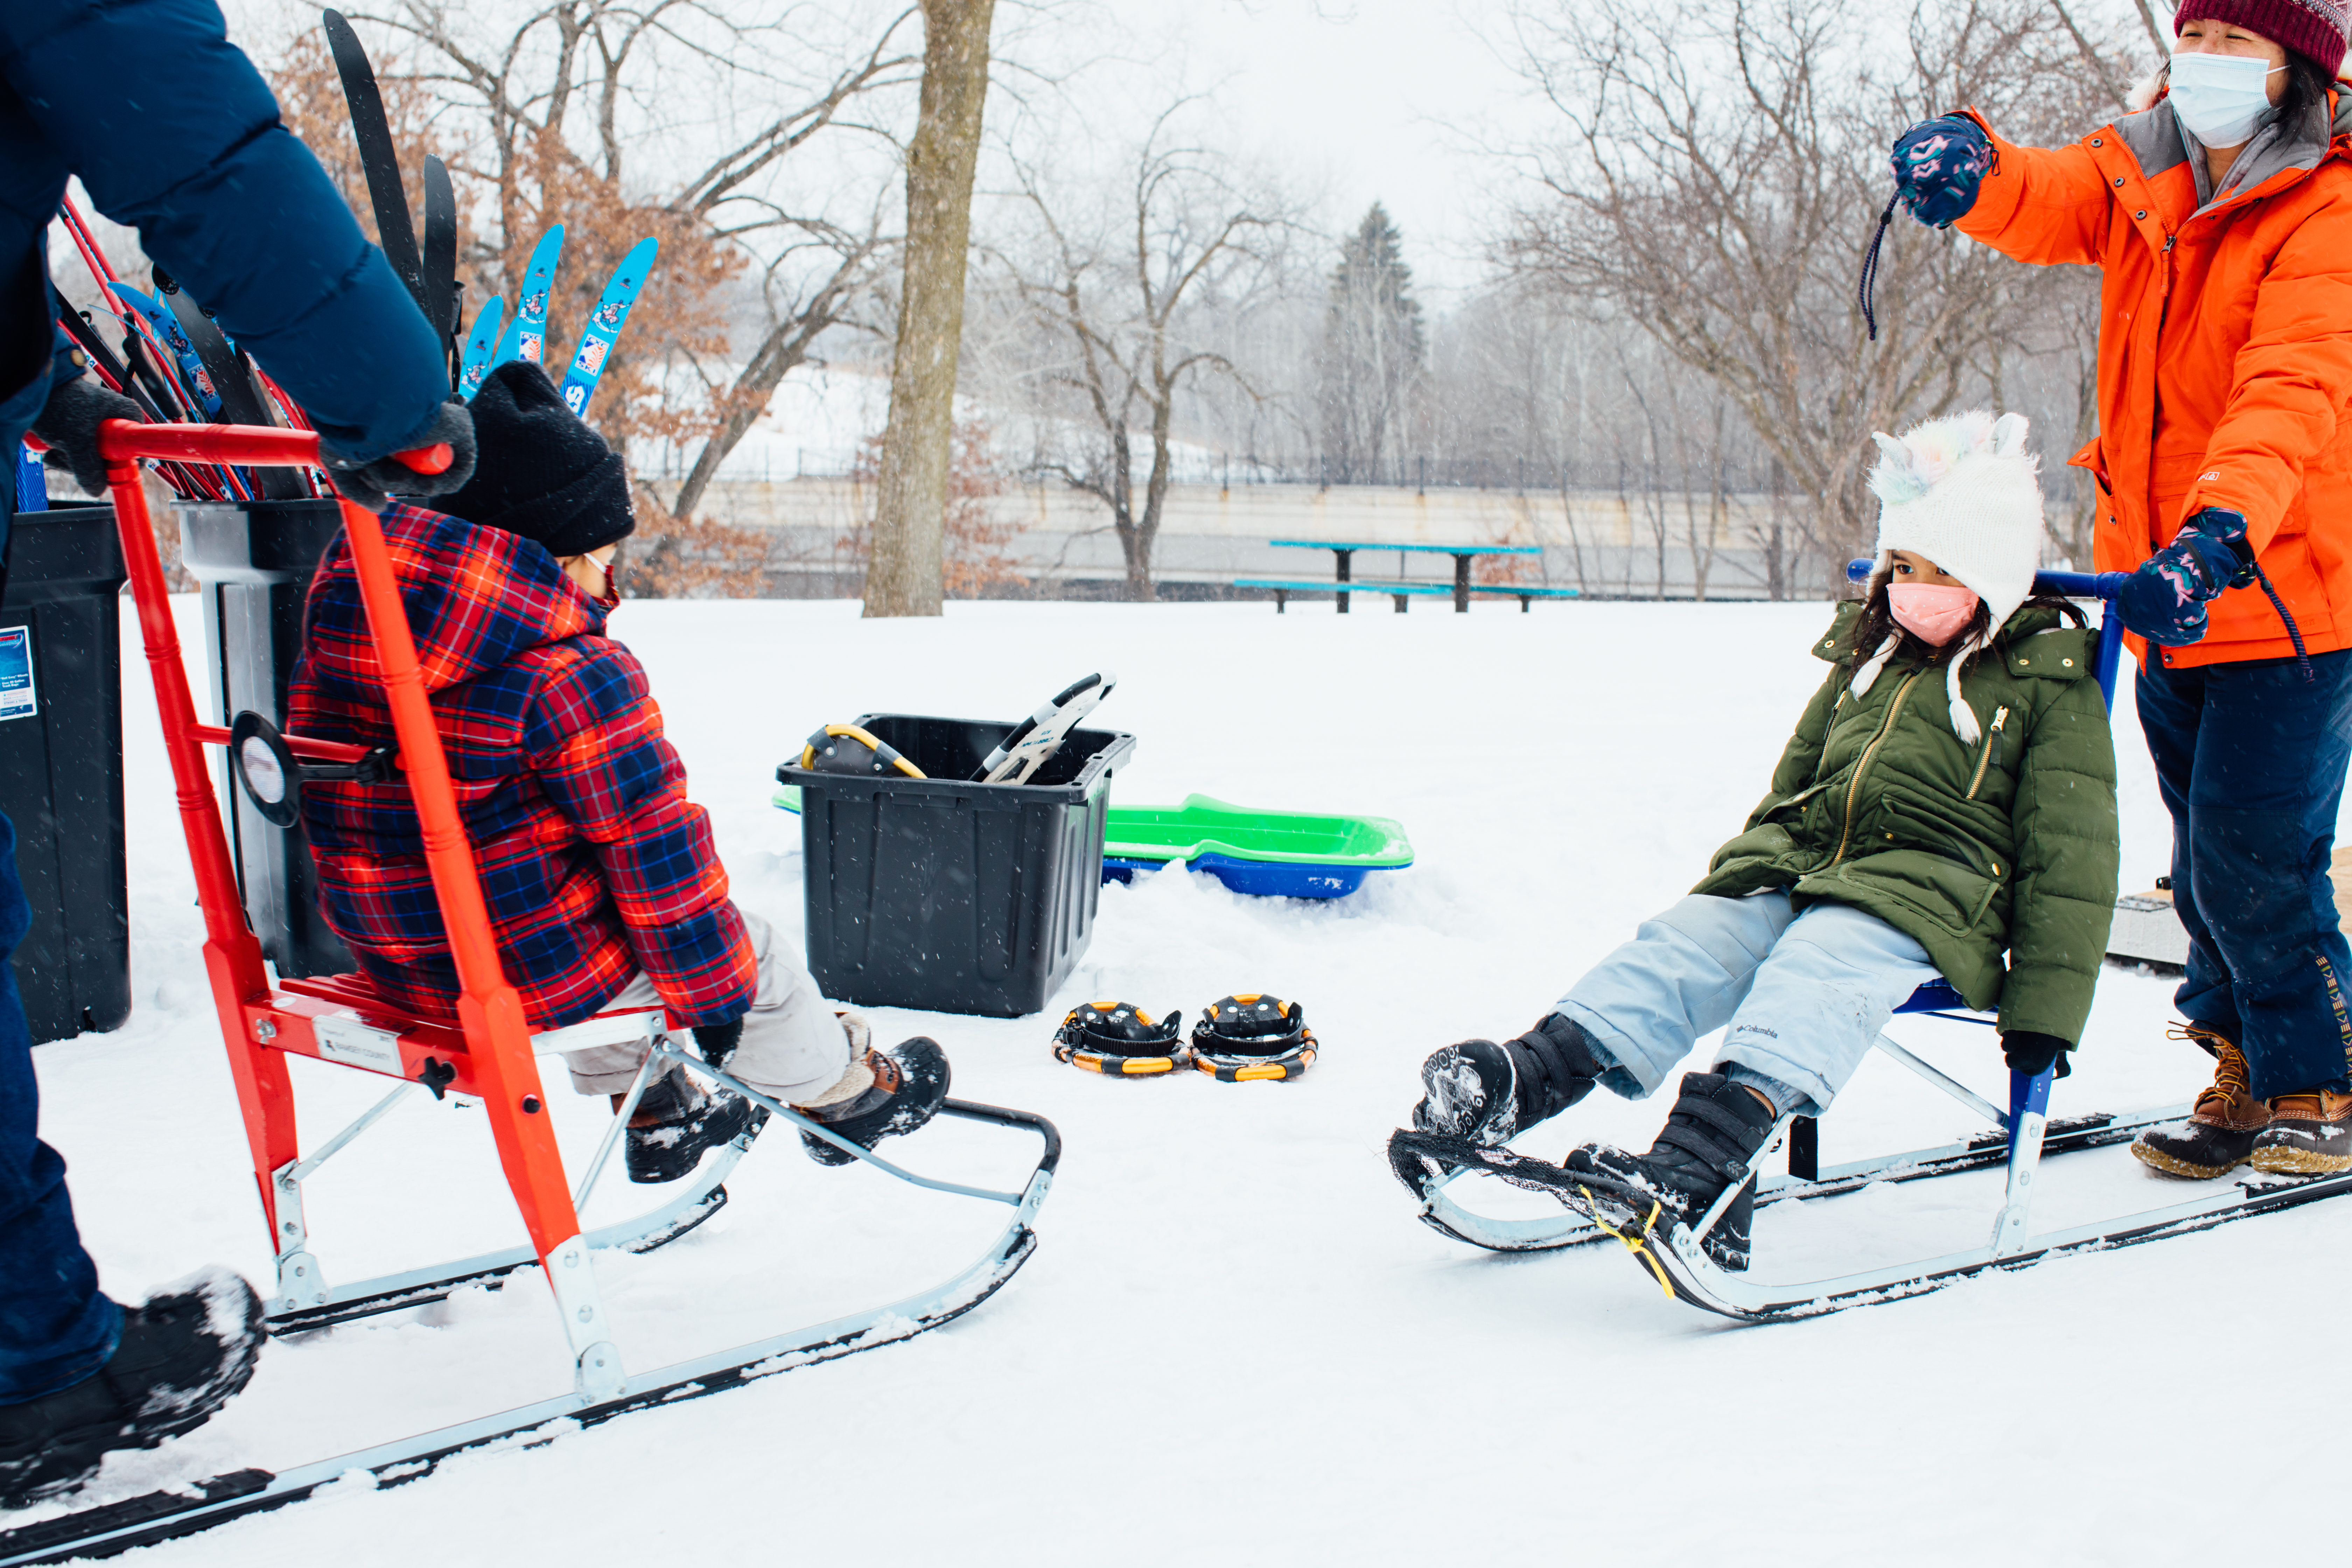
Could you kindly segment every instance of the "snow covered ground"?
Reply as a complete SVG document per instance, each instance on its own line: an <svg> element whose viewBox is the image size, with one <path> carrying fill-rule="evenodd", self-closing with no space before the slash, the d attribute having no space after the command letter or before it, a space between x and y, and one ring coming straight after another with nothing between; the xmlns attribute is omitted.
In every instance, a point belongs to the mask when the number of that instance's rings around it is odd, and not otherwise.
<svg viewBox="0 0 2352 1568"><path fill-rule="evenodd" d="M300 1561L893 1563L2159 1563L2212 1561L2297 1502L2334 1495L2339 1465L2276 1382L2332 1363L2352 1205L2325 1205L1808 1322L1743 1330L1671 1303L1615 1248L1512 1259L1480 1255L1421 1227L1381 1155L1431 1047L1467 1034L1517 1033L1640 918L1680 894L1751 805L1820 666L1805 652L1823 606L1577 605L1334 616L1326 606L955 604L941 621L862 622L849 603L630 603L613 628L643 655L745 903L801 931L799 822L768 805L773 768L815 724L871 710L1011 717L1097 665L1122 678L1098 719L1140 737L1115 799L1171 803L1195 790L1248 805L1378 813L1407 825L1419 862L1332 904L1247 900L1177 873L1105 889L1093 949L1048 1016L1012 1021L882 1012L885 1037L930 1032L952 1053L957 1093L1052 1116L1068 1142L1034 1262L991 1304L929 1337L520 1450L462 1458L417 1485L331 1495L150 1552L174 1565ZM197 957L198 926L148 695L127 692L137 1013L122 1031L41 1048L44 1112L109 1289L130 1300L210 1259L267 1280L269 1255ZM962 1266L1003 1223L996 1206L909 1192L866 1170L822 1171L772 1134L730 1183L735 1204L681 1244L605 1269L625 1356L641 1367L903 1295ZM279 1468L558 1392L567 1382L551 1300L528 1274L511 1289L271 1345L251 1390L209 1427L159 1451L111 1460L91 1501L250 1464ZM311 1232L331 1279L479 1250L520 1238L478 1110L410 1103L311 1183ZM1326 1055L1299 1083L1111 1082L1054 1063L1046 1036L1063 1006L1111 995L1164 1011L1261 987L1303 1001ZM1973 1243L1990 1223L1992 1183L1969 1177L1767 1211L1759 1220L1759 1276L1792 1279ZM2111 968L2060 1112L2184 1100L2205 1076L2202 1056L2162 1037L2170 983ZM1822 1128L1827 1162L1974 1131L1967 1115L1874 1058ZM2177 1197L2116 1150L2056 1160L2036 1217L2094 1217ZM2128 889L2161 870L2168 837L2126 700L2120 717ZM1011 1179L1033 1145L944 1124L890 1150L927 1172ZM1524 1143L1551 1157L1592 1135L1646 1144L1665 1107L1600 1096ZM1988 1035L1928 1020L1904 1035L1988 1096L2005 1081ZM371 1100L378 1080L321 1068L298 1075L313 1139ZM593 1146L599 1108L555 1094L569 1158ZM607 1182L590 1222L621 1214L626 1184Z"/></svg>

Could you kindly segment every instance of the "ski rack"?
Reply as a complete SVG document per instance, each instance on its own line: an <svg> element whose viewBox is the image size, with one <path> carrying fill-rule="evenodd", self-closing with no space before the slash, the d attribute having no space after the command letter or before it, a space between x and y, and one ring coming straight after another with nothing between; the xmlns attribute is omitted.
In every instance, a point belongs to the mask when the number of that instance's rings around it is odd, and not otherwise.
<svg viewBox="0 0 2352 1568"><path fill-rule="evenodd" d="M939 1114L1038 1134L1043 1152L1017 1190L996 1190L935 1180L905 1170L679 1049L659 1009L622 1010L534 1037L504 975L386 545L375 514L345 500L342 516L435 889L461 985L455 1023L406 1017L355 974L272 986L243 908L202 745L228 743L229 731L197 721L140 474L139 459L318 467L316 434L272 427L140 424L109 419L99 435L205 926L205 957L279 1273L266 1324L283 1334L416 1304L536 1265L550 1282L574 1363L573 1389L549 1399L283 1472L247 1469L0 1531L0 1567L110 1554L299 1500L327 1482L364 1470L384 1486L419 1478L449 1456L492 1442L538 1443L646 1405L707 1394L771 1373L900 1342L958 1317L993 1295L1035 1249L1033 1222L1058 1167L1060 1137L1051 1122L1031 1113L949 1099ZM943 1284L860 1313L631 1375L624 1369L596 1282L595 1253L614 1247L644 1251L692 1227L725 1201L720 1183L751 1139L738 1139L667 1205L624 1224L583 1235L578 1215L658 1063L673 1063L724 1085L807 1133L918 1187L1004 1204L1013 1212L979 1259ZM418 1086L481 1101L529 1245L457 1262L330 1289L320 1272L301 1212L300 1184ZM545 1105L534 1053L644 1039L648 1054L577 1194L569 1188ZM298 1145L289 1054L398 1079L401 1086L305 1159ZM295 758L356 763L366 748L283 736ZM449 462L446 447L401 456L423 473Z"/></svg>
<svg viewBox="0 0 2352 1568"><path fill-rule="evenodd" d="M1490 1149L1448 1135L1400 1130L1389 1141L1391 1166L1420 1202L1422 1221L1451 1238L1496 1252L1543 1252L1616 1238L1647 1269L1669 1297L1738 1321L1764 1321L1811 1316L1931 1291L1989 1269L2016 1268L2053 1255L2160 1239L2352 1191L2352 1174L2235 1180L2227 1190L2105 1222L2035 1235L2030 1228L2032 1185L2043 1156L2128 1142L2143 1129L2184 1118L2191 1107L2180 1105L2124 1114L2098 1113L2051 1121L2047 1104L2054 1073L2011 1074L2010 1108L2003 1111L1881 1032L1872 1044L1948 1096L1995 1122L1995 1130L1945 1145L1820 1169L1815 1119L1784 1116L1749 1163L1758 1205L1851 1192L1871 1183L1929 1179L2000 1165L2007 1171L2004 1195L1986 1246L1807 1283L1761 1284L1713 1262L1700 1241L1745 1183L1734 1181L1696 1226L1637 1224L1614 1231L1594 1221L1582 1189L1561 1166L1505 1148ZM2035 592L2101 600L2104 605L2095 673L2111 707L2124 629L2110 603L2127 574L2043 572L2036 574ZM1481 1215L1456 1202L1447 1190L1462 1174L1488 1174L1562 1203L1563 1214L1513 1220ZM1895 1012L1991 1026L1994 1019L1968 1011L1961 996L1940 978L1919 987ZM1757 1167L1785 1143L1787 1174L1762 1178ZM1849 564L1850 579L1865 580L1874 563L1859 560Z"/></svg>

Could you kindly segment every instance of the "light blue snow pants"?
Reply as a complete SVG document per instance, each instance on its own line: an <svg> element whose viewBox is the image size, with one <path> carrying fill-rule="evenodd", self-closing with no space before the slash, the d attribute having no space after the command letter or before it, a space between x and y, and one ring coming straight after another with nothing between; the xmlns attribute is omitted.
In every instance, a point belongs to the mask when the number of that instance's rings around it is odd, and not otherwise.
<svg viewBox="0 0 2352 1568"><path fill-rule="evenodd" d="M1855 1069L1896 1006L1937 973L1918 942L1874 916L1852 906L1820 902L1795 915L1789 894L1771 890L1738 899L1694 894L1641 925L1635 935L1580 980L1555 1010L1583 1026L1614 1064L1600 1082L1626 1099L1643 1098L1664 1085L1700 1037L1728 1025L1717 1061L1733 1064L1730 1076L1764 1092L1783 1113L1821 1114Z"/></svg>

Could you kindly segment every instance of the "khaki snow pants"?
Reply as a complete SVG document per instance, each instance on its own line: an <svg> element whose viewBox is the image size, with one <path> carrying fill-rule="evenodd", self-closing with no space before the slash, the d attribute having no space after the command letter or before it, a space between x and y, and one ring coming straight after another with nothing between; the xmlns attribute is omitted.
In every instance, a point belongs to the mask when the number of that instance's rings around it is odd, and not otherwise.
<svg viewBox="0 0 2352 1568"><path fill-rule="evenodd" d="M752 1088L789 1105L814 1101L841 1079L852 1062L849 1034L810 975L779 942L773 927L758 914L743 910L740 915L758 958L758 984L739 1046L727 1066L730 1073ZM596 1047L564 1054L575 1089L582 1094L604 1095L626 1092L646 1053L635 1045ZM641 971L605 1006L605 1011L662 1006L662 998Z"/></svg>

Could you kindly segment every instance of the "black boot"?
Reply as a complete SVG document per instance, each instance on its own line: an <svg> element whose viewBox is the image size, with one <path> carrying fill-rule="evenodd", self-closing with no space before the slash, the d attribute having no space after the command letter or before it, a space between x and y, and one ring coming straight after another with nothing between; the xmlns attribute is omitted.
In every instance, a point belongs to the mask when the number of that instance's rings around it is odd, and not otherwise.
<svg viewBox="0 0 2352 1568"><path fill-rule="evenodd" d="M728 1144L748 1131L755 1135L770 1116L767 1110L723 1089L707 1089L691 1080L682 1069L673 1068L645 1091L625 1131L625 1163L631 1182L650 1184L672 1182L693 1173L706 1152ZM625 1097L614 1096L616 1112Z"/></svg>
<svg viewBox="0 0 2352 1568"><path fill-rule="evenodd" d="M93 1375L63 1390L26 1403L0 1405L0 1509L16 1509L77 1486L96 1472L108 1451L152 1447L203 1424L244 1388L251 1376L263 1339L261 1304L246 1281L225 1270L213 1268L180 1289L156 1295L138 1309L124 1309L121 1336L114 1353Z"/></svg>
<svg viewBox="0 0 2352 1568"><path fill-rule="evenodd" d="M1426 1097L1414 1109L1412 1121L1418 1130L1465 1138L1486 1147L1499 1147L1518 1132L1564 1110L1587 1095L1606 1068L1583 1026L1555 1012L1524 1035L1500 1044L1478 1038L1443 1047L1425 1061L1422 1070Z"/></svg>
<svg viewBox="0 0 2352 1568"><path fill-rule="evenodd" d="M1728 1079L1720 1066L1714 1071L1685 1074L1677 1102L1650 1151L1640 1157L1603 1144L1586 1144L1570 1152L1564 1168L1586 1193L1596 1217L1620 1231L1629 1226L1661 1235L1671 1222L1696 1226L1735 1178L1744 1184L1712 1231L1700 1238L1709 1257L1727 1270L1748 1268L1755 1181L1748 1166L1778 1121L1777 1114L1750 1090Z"/></svg>
<svg viewBox="0 0 2352 1568"><path fill-rule="evenodd" d="M875 1084L862 1094L843 1104L803 1112L838 1136L869 1150L883 1138L913 1132L932 1119L948 1095L951 1070L942 1049L928 1037L914 1037L888 1052L871 1051L867 1057L875 1071ZM856 1157L804 1131L801 1138L810 1158L824 1165L847 1164Z"/></svg>

